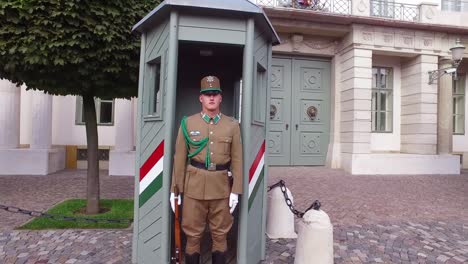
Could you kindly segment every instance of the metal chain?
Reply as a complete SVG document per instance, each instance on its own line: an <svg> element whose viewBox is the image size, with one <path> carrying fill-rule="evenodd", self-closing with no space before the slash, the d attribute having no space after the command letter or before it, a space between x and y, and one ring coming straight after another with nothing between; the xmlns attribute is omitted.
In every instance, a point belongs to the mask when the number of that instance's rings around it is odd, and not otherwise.
<svg viewBox="0 0 468 264"><path fill-rule="evenodd" d="M81 221L97 223L112 223L129 224L134 221L131 219L104 219L80 217L74 217L62 215L49 214L38 211L29 210L18 208L18 207L2 205L0 203L0 208L8 212L13 213L18 213L28 215L35 217L42 217L60 221L77 221L75 222Z"/></svg>
<svg viewBox="0 0 468 264"><path fill-rule="evenodd" d="M301 212L296 209L295 208L292 201L289 197L287 193L286 183L282 180L280 180L280 181L268 187L267 190L268 192L275 188L279 187L282 192L285 199L286 204L294 215L299 218L303 217L305 213L312 209L316 210L320 210L321 204L319 200L315 200L304 212Z"/></svg>

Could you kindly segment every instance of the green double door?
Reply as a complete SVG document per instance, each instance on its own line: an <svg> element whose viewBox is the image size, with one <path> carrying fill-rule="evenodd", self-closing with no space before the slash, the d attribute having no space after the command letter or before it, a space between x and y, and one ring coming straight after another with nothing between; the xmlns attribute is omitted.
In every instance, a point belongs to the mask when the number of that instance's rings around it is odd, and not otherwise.
<svg viewBox="0 0 468 264"><path fill-rule="evenodd" d="M331 66L330 61L316 59L283 58L277 57L272 60L271 79L270 126L268 138L268 156L270 165L325 165L330 136L330 70Z"/></svg>

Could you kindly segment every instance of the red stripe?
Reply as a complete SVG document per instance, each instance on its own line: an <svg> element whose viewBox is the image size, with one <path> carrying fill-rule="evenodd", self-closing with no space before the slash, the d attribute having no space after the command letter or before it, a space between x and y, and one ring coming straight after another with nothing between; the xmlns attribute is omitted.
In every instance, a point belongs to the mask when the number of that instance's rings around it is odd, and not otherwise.
<svg viewBox="0 0 468 264"><path fill-rule="evenodd" d="M140 182L154 166L161 158L163 156L164 152L164 140L163 140L156 149L146 161L140 169Z"/></svg>
<svg viewBox="0 0 468 264"><path fill-rule="evenodd" d="M259 163L265 151L265 140L264 140L256 157L249 171L249 184L252 179L256 169L257 169Z"/></svg>

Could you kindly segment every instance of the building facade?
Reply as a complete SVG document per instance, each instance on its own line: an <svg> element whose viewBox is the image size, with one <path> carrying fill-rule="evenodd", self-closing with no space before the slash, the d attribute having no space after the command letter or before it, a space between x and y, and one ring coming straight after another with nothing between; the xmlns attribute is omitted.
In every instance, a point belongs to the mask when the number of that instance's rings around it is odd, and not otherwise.
<svg viewBox="0 0 468 264"><path fill-rule="evenodd" d="M419 4L413 0L403 3L381 0L257 0L257 4L263 7L273 26L280 36L282 43L274 48L271 81L270 124L268 145L270 165L295 166L324 166L343 169L353 174L458 174L461 167L468 168L468 136L466 132L468 108L466 97L468 60L463 60L457 70L457 78L453 79L451 74L446 74L430 82L429 71L452 67L450 48L459 40L468 48L468 28L462 21L468 13L468 4L458 0L445 0ZM65 168L86 168L86 137L83 123L80 98L69 96L52 96L18 87L2 79L0 87L0 165L2 174L46 174ZM136 99L129 100L118 99L111 101L97 101L98 126L101 166L112 175L133 175L135 169L134 162Z"/></svg>

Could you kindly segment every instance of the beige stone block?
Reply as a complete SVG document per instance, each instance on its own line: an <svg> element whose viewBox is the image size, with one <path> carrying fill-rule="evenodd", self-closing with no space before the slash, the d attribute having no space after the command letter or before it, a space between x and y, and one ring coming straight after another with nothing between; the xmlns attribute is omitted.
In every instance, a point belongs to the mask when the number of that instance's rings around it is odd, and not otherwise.
<svg viewBox="0 0 468 264"><path fill-rule="evenodd" d="M361 154L370 153L370 143L341 143L341 147L342 153Z"/></svg>
<svg viewBox="0 0 468 264"><path fill-rule="evenodd" d="M351 89L341 92L341 100L343 101L347 101L355 99L371 100L372 98L372 94L371 89L358 89L354 88L356 89Z"/></svg>
<svg viewBox="0 0 468 264"><path fill-rule="evenodd" d="M430 144L402 144L401 147L401 151L402 153L419 154L425 154L429 155L436 154L436 145Z"/></svg>
<svg viewBox="0 0 468 264"><path fill-rule="evenodd" d="M419 64L415 64L408 67L405 65L402 66L402 78L403 78L414 75L424 75L428 76L428 72L431 71L438 69L438 64L418 63Z"/></svg>
<svg viewBox="0 0 468 264"><path fill-rule="evenodd" d="M341 110L344 111L354 111L359 110L366 111L370 111L371 107L371 100L367 100L357 99L355 100L348 100L350 101L341 102Z"/></svg>
<svg viewBox="0 0 468 264"><path fill-rule="evenodd" d="M341 82L340 87L341 85L341 91L358 88L361 89L369 89L369 91L372 87L372 79L370 78L354 78Z"/></svg>
<svg viewBox="0 0 468 264"><path fill-rule="evenodd" d="M401 134L403 138L403 135L414 134L431 134L436 135L437 133L437 124L402 124L401 127Z"/></svg>
<svg viewBox="0 0 468 264"><path fill-rule="evenodd" d="M435 114L413 114L409 115L402 115L401 118L401 124L436 124L437 122L437 115Z"/></svg>
<svg viewBox="0 0 468 264"><path fill-rule="evenodd" d="M371 131L371 121L363 120L356 120L354 121L342 121L341 124L341 132L363 132L370 133Z"/></svg>
<svg viewBox="0 0 468 264"><path fill-rule="evenodd" d="M339 80L343 81L348 80L352 78L364 78L371 79L372 77L372 68L368 67L353 67L341 72L341 79Z"/></svg>
<svg viewBox="0 0 468 264"><path fill-rule="evenodd" d="M340 134L341 142L344 143L354 143L352 142L359 143L370 143L371 135L371 133L369 132L343 132L341 133Z"/></svg>
<svg viewBox="0 0 468 264"><path fill-rule="evenodd" d="M344 52L341 56L342 62L343 62L350 59L354 57L364 57L371 58L372 56L372 50L366 49L353 48L348 51Z"/></svg>
<svg viewBox="0 0 468 264"><path fill-rule="evenodd" d="M433 85L430 85L422 83L416 83L418 84L410 85L406 85L406 84L402 86L401 91L402 96L406 96L416 94L437 94L438 92L437 84Z"/></svg>
<svg viewBox="0 0 468 264"><path fill-rule="evenodd" d="M343 72L351 68L356 67L371 68L372 66L372 58L370 57L353 57L349 59L342 62L341 67L342 72Z"/></svg>
<svg viewBox="0 0 468 264"><path fill-rule="evenodd" d="M433 93L415 93L417 94L406 95L401 97L401 105L407 105L417 103L422 103L437 104L438 100L438 95Z"/></svg>
<svg viewBox="0 0 468 264"><path fill-rule="evenodd" d="M433 66L431 67L438 67L438 56L432 55L420 55L418 56L413 58L407 59L402 60L402 71L405 70L405 71L414 67L418 68L422 70L423 69L421 66L422 64L431 65ZM430 67L432 66L428 66L426 67Z"/></svg>
<svg viewBox="0 0 468 264"><path fill-rule="evenodd" d="M413 104L407 105L402 105L401 107L401 111L402 115L413 114L425 113L426 114L437 114L437 104L417 103Z"/></svg>
<svg viewBox="0 0 468 264"><path fill-rule="evenodd" d="M369 110L349 110L351 111L347 111L341 112L341 121L350 121L359 120L370 121L371 119L371 111Z"/></svg>
<svg viewBox="0 0 468 264"><path fill-rule="evenodd" d="M433 134L419 134L415 135L402 135L401 138L401 143L408 144L423 144L436 145L437 143L437 135Z"/></svg>

